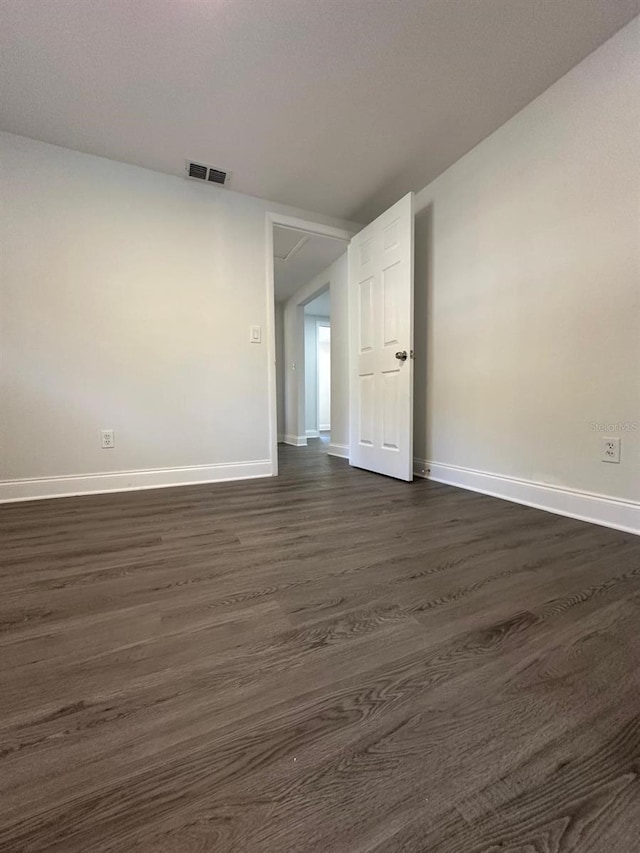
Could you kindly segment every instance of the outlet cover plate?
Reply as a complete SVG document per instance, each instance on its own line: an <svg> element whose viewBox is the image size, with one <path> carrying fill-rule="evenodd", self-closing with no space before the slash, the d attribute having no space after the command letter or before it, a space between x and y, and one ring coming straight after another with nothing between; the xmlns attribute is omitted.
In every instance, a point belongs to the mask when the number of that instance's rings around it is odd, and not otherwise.
<svg viewBox="0 0 640 853"><path fill-rule="evenodd" d="M115 444L115 440L114 431L109 429L102 429L101 432L101 445L103 449L110 449L114 448Z"/></svg>
<svg viewBox="0 0 640 853"><path fill-rule="evenodd" d="M621 441L620 437L602 437L601 442L602 454L601 459L603 462L618 463L620 462L620 447Z"/></svg>

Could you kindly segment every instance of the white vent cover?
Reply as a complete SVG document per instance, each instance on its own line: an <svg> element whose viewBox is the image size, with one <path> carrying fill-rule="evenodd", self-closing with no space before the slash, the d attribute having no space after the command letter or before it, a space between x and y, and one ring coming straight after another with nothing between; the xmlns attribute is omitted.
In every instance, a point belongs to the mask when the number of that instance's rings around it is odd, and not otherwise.
<svg viewBox="0 0 640 853"><path fill-rule="evenodd" d="M229 173L218 168L199 163L187 159L185 169L187 178L214 183L220 185L225 185L229 177Z"/></svg>

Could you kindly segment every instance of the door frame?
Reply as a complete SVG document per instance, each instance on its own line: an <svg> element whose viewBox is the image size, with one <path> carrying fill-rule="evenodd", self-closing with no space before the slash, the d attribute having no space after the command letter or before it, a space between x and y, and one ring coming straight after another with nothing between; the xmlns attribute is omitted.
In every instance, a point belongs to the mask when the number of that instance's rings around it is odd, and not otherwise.
<svg viewBox="0 0 640 853"><path fill-rule="evenodd" d="M275 307L274 262L273 251L273 225L280 225L315 235L337 238L346 241L347 246L359 229L347 230L313 221L287 215L273 211L266 211L265 218L266 269L267 327L267 353L268 367L267 386L268 398L270 458L272 476L278 475L277 435L277 402L276 369Z"/></svg>
<svg viewBox="0 0 640 853"><path fill-rule="evenodd" d="M329 320L316 318L315 324L316 332L316 337L315 341L316 349L316 424L318 435L319 436L321 431L320 412L320 393L319 370L319 342L318 329L321 327L329 328L331 331L331 319L329 316ZM330 371L331 369L331 356L330 358ZM329 430L332 428L329 424Z"/></svg>

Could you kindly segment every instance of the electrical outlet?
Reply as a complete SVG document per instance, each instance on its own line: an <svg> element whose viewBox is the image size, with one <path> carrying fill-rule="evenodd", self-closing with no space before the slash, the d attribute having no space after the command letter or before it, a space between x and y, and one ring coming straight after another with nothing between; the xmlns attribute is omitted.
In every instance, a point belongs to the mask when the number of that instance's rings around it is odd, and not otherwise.
<svg viewBox="0 0 640 853"><path fill-rule="evenodd" d="M114 448L115 444L114 430L105 429L101 431L101 445L103 449L109 449Z"/></svg>
<svg viewBox="0 0 640 853"><path fill-rule="evenodd" d="M601 458L603 462L620 463L620 449L621 441L620 437L601 437L602 456Z"/></svg>

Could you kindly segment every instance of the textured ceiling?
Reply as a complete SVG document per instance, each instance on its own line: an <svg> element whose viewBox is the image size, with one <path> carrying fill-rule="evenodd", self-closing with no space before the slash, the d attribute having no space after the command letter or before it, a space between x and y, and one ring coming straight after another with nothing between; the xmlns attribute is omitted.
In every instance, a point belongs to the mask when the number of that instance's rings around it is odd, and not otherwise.
<svg viewBox="0 0 640 853"><path fill-rule="evenodd" d="M172 174L181 174L186 157L231 171L232 189L364 223L410 189L418 190L518 111L640 11L640 0L108 0L2 0L0 7L1 129Z"/></svg>

